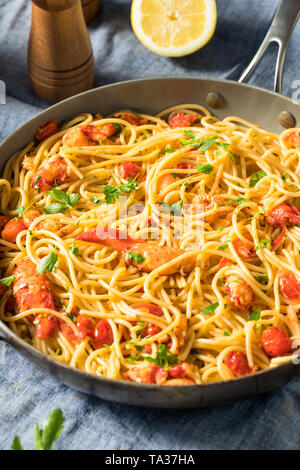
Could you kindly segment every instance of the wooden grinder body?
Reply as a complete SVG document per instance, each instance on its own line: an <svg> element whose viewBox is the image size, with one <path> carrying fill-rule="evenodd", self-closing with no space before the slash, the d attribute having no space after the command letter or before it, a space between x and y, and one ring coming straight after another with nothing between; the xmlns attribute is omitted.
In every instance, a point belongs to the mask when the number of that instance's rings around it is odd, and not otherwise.
<svg viewBox="0 0 300 470"><path fill-rule="evenodd" d="M91 44L82 9L80 0L32 0L32 22L30 34L28 54L28 65L30 81L35 92L40 98L50 103L54 103L91 88L94 80L94 64Z"/></svg>

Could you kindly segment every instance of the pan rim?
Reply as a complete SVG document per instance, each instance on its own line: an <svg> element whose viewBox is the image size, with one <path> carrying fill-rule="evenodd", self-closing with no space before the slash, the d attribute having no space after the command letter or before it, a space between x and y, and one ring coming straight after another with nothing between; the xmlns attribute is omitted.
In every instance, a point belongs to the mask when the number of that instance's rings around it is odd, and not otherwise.
<svg viewBox="0 0 300 470"><path fill-rule="evenodd" d="M26 126L43 117L43 115L62 108L68 104L74 102L80 98L92 94L96 94L100 91L112 88L117 88L123 85L127 85L157 81L187 81L208 82L219 84L229 84L248 90L255 90L261 93L273 96L275 98L280 98L284 101L293 105L300 105L289 97L261 87L238 82L232 80L207 77L181 76L171 77L167 76L165 77L151 77L134 79L103 85L81 93L66 99L42 110L17 128L0 143L0 152L7 142L22 130ZM75 375L117 386L121 388L129 386L143 390L153 391L166 389L169 390L171 386L164 386L153 384L142 384L119 379L113 379L96 375L70 366L46 355L19 337L8 327L6 323L0 320L0 332L4 333L3 341L14 346L18 351L22 352L26 351L31 355L38 357L42 362L59 368L63 371L66 370ZM289 362L246 376L224 381L220 380L215 382L181 386L176 386L176 389L207 389L218 386L219 388L231 384L245 383L255 377L260 377L263 375L269 374L273 371L278 371L293 367L300 370L300 364L294 364L290 360ZM12 154L2 159L6 161ZM31 358L29 362L34 363ZM14 152L18 151L17 147Z"/></svg>

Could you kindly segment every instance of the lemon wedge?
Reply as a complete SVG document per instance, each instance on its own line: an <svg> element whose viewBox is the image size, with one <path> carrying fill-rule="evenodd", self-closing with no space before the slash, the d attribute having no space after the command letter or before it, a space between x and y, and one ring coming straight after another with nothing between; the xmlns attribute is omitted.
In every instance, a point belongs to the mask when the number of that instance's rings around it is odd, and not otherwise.
<svg viewBox="0 0 300 470"><path fill-rule="evenodd" d="M143 45L155 53L165 56L174 57L183 56L192 53L201 48L210 40L214 33L216 25L217 16L215 0L133 0L131 12L131 21L134 32Z"/></svg>

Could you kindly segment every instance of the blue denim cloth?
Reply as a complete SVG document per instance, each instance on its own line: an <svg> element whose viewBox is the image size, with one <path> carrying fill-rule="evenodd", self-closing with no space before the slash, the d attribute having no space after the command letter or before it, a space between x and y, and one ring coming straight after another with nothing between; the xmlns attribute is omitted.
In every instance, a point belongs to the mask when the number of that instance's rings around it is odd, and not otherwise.
<svg viewBox="0 0 300 470"><path fill-rule="evenodd" d="M142 409L106 402L86 396L66 387L30 363L9 346L0 341L0 449L9 448L16 433L20 436L25 447L31 449L33 441L33 428L36 421L42 422L51 410L61 407L66 418L64 430L55 447L62 449L237 449L295 449L300 447L299 418L299 379L272 393L221 407L186 411L170 411ZM101 15L89 26L96 62L96 85L136 78L152 76L207 76L237 79L261 42L270 23L277 4L274 0L218 0L218 25L214 37L204 49L190 56L181 58L166 58L155 55L143 47L132 32L130 24L130 0L102 0ZM0 79L5 81L7 88L7 105L0 105L0 140L8 135L18 126L46 106L31 91L27 75L26 48L30 23L30 2L26 0L0 0ZM295 29L288 52L283 92L289 96L292 92L292 80L300 79L299 69L300 23ZM272 88L275 51L271 49L253 78L253 82L264 87Z"/></svg>

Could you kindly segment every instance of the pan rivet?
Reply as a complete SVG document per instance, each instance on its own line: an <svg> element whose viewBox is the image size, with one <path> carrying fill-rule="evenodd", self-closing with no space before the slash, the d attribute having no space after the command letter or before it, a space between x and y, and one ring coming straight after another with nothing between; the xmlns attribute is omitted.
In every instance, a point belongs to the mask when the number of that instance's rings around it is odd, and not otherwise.
<svg viewBox="0 0 300 470"><path fill-rule="evenodd" d="M286 111L282 111L279 115L278 118L280 125L286 128L291 128L295 127L296 123L296 119L295 118L290 112Z"/></svg>
<svg viewBox="0 0 300 470"><path fill-rule="evenodd" d="M207 105L213 108L219 108L223 106L224 102L225 101L223 96L218 92L209 92L206 97L206 101Z"/></svg>

